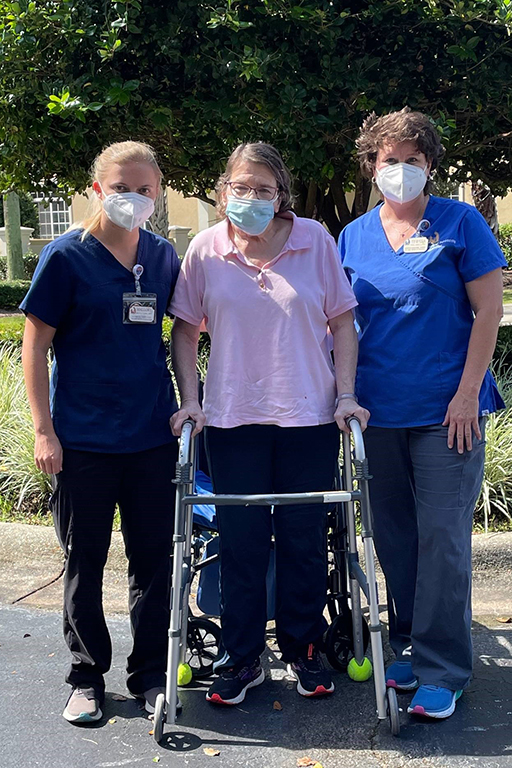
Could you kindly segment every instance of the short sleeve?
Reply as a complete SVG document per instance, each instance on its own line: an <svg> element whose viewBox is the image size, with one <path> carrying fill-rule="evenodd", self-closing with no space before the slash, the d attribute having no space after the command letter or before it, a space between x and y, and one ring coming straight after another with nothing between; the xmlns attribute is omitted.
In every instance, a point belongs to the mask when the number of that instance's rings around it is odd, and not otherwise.
<svg viewBox="0 0 512 768"><path fill-rule="evenodd" d="M358 303L346 275L339 257L334 240L329 235L326 239L325 252L325 265L324 269L325 283L325 293L324 310L328 319L332 319L357 306Z"/></svg>
<svg viewBox="0 0 512 768"><path fill-rule="evenodd" d="M342 265L345 258L346 249L345 234L345 229L343 229L339 236L337 245L338 251Z"/></svg>
<svg viewBox="0 0 512 768"><path fill-rule="evenodd" d="M169 308L169 313L193 325L199 326L204 319L203 300L205 285L204 274L200 258L194 248L190 246L183 260L172 299Z"/></svg>
<svg viewBox="0 0 512 768"><path fill-rule="evenodd" d="M73 299L74 280L70 268L69 262L58 248L51 244L41 251L38 263L28 292L20 305L20 309L26 314L32 314L40 320L53 328L58 328L71 306Z"/></svg>
<svg viewBox="0 0 512 768"><path fill-rule="evenodd" d="M463 246L458 263L458 269L465 283L470 282L496 269L508 266L507 262L489 226L484 218L476 208L470 207L461 220L461 238Z"/></svg>

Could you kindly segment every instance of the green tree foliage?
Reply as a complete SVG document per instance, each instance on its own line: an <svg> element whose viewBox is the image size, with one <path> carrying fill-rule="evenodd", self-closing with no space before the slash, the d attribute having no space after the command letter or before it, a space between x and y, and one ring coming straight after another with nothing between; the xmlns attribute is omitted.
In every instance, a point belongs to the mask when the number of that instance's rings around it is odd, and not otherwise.
<svg viewBox="0 0 512 768"><path fill-rule="evenodd" d="M167 182L186 194L207 198L230 150L241 140L269 140L282 151L295 176L298 213L323 219L334 234L367 206L370 186L357 175L353 142L364 117L373 110L380 114L408 104L433 116L447 150L447 163L457 167L460 180L477 175L496 195L512 184L512 101L511 0L214 0L176 0L172 2L128 0L0 0L0 188L31 189L44 178L47 191L61 194L86 187L88 168L96 152L109 142L130 137L149 141L158 150ZM348 205L346 192L355 191L355 203Z"/></svg>

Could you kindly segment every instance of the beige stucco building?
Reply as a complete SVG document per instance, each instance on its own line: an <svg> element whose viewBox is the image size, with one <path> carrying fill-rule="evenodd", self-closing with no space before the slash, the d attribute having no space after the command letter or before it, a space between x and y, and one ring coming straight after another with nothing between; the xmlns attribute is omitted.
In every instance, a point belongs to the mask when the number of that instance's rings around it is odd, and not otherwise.
<svg viewBox="0 0 512 768"><path fill-rule="evenodd" d="M169 224L169 237L174 243L179 256L184 255L186 248L191 237L215 223L217 219L214 206L196 198L187 198L177 191L167 188L167 204ZM87 215L89 200L86 194L76 194L69 205L63 200L53 201L48 205L43 199L37 200L40 222L40 239L31 239L29 249L39 252L44 245L62 233L73 223L82 221ZM512 191L505 198L497 198L498 219L500 224L512 223ZM461 200L473 204L470 185L461 185L454 196Z"/></svg>
<svg viewBox="0 0 512 768"><path fill-rule="evenodd" d="M174 243L177 251L180 256L184 254L190 238L199 232L215 223L217 219L214 206L196 198L186 198L171 188L167 188L167 205L169 224L169 237ZM62 200L48 202L42 199L35 199L39 209L40 229L40 238L31 240L29 247L37 253L50 241L65 231L72 224L82 221L87 217L89 208L89 196L93 191L88 189L87 193L75 195L69 205Z"/></svg>

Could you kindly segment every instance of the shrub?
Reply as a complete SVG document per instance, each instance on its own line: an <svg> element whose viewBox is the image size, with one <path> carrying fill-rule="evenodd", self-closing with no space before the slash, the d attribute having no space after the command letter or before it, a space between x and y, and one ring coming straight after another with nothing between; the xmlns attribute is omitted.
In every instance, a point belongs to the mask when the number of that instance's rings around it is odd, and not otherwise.
<svg viewBox="0 0 512 768"><path fill-rule="evenodd" d="M25 275L27 280L31 280L37 266L39 258L39 254L32 251L27 251L23 256L24 265L25 271Z"/></svg>
<svg viewBox="0 0 512 768"><path fill-rule="evenodd" d="M172 321L170 317L164 315L162 326L162 337L167 350L168 348L169 350L171 332L172 328Z"/></svg>
<svg viewBox="0 0 512 768"><path fill-rule="evenodd" d="M21 346L23 336L25 321L24 316L15 315L0 318L0 345L16 348Z"/></svg>
<svg viewBox="0 0 512 768"><path fill-rule="evenodd" d="M498 241L507 261L509 269L512 269L512 224L503 224L499 226L499 230Z"/></svg>
<svg viewBox="0 0 512 768"><path fill-rule="evenodd" d="M512 525L512 368L501 366L495 373L496 379L507 408L490 416L487 422L486 433L486 459L482 489L475 511L475 522L487 531L490 523L493 526Z"/></svg>
<svg viewBox="0 0 512 768"><path fill-rule="evenodd" d="M0 310L16 310L30 287L30 281L22 280L14 280L12 281L0 281Z"/></svg>
<svg viewBox="0 0 512 768"><path fill-rule="evenodd" d="M493 366L495 370L511 368L512 370L512 325L510 326L502 326L499 328L497 342L493 358Z"/></svg>
<svg viewBox="0 0 512 768"><path fill-rule="evenodd" d="M48 500L51 489L49 477L36 468L33 457L34 445L34 433L30 410L24 384L20 350L1 344L0 349L0 494L6 501L14 504L17 509L23 513L43 513L47 511Z"/></svg>
<svg viewBox="0 0 512 768"><path fill-rule="evenodd" d="M38 262L39 256L38 254L32 251L28 251L23 256L25 276L27 280L31 280ZM0 280L7 280L7 262L6 257L2 256L0 259Z"/></svg>

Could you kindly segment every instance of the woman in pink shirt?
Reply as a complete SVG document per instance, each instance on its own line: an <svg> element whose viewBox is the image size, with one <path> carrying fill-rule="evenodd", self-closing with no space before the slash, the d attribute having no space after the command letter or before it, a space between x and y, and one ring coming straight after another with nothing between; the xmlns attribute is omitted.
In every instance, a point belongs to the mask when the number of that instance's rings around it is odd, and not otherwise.
<svg viewBox="0 0 512 768"><path fill-rule="evenodd" d="M217 186L219 209L225 220L194 237L184 260L170 309L176 317L172 333L173 363L181 397L181 409L171 420L174 433L179 435L184 420L190 417L196 421L196 434L206 425L205 439L215 493L295 493L332 488L339 447L339 429L346 430L346 418L355 414L365 428L369 413L358 405L353 393L357 348L352 311L357 303L338 259L335 242L319 222L297 217L291 212L290 175L277 150L265 143L241 144L235 149ZM259 658L265 647L266 605L266 577L273 533L276 551L276 631L282 657L297 680L297 691L306 697L330 693L335 689L328 671L324 669L318 652L325 629L323 614L326 598L326 512L323 505L277 506L272 516L270 507L217 507L221 549L222 637L230 661L207 692L208 701L234 705L244 700L247 690L265 681ZM203 320L211 337L211 352L205 387L204 413L198 404L196 366L199 330ZM330 355L329 329L333 337L335 366Z"/></svg>

